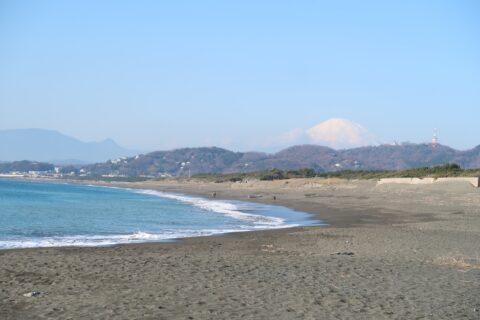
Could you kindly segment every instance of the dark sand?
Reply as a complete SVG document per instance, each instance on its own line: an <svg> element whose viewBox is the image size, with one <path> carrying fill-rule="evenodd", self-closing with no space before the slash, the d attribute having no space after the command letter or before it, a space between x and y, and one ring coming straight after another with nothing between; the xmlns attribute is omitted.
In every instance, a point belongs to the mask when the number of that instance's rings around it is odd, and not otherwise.
<svg viewBox="0 0 480 320"><path fill-rule="evenodd" d="M220 198L273 203L316 214L331 225L327 227L308 227L186 239L175 243L128 245L105 248L67 248L8 250L0 251L0 319L317 319L480 319L480 190L467 184L451 183L418 186L402 185L377 185L371 181L299 180L248 183L244 184L184 182L118 184L124 186L190 193L210 197L213 191ZM39 297L24 297L23 293L41 291Z"/></svg>

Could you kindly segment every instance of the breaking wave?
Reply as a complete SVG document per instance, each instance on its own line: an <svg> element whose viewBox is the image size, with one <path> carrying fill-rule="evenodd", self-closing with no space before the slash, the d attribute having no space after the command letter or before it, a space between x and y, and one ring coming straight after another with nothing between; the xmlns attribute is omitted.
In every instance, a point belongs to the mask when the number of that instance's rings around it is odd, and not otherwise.
<svg viewBox="0 0 480 320"><path fill-rule="evenodd" d="M164 198L173 199L206 210L224 215L236 219L252 223L258 226L269 226L276 227L283 225L286 220L278 217L267 216L254 214L243 212L239 206L230 202L218 200L211 200L198 197L187 196L151 190L135 190L139 193L158 196Z"/></svg>
<svg viewBox="0 0 480 320"><path fill-rule="evenodd" d="M135 243L156 242L176 239L190 237L208 236L218 234L234 232L249 231L238 229L212 229L208 230L193 230L171 231L167 231L160 233L150 233L139 231L131 234L119 235L80 235L70 236L48 237L36 237L17 239L0 240L0 249L32 248L39 247L66 247L70 246L81 247L111 246L113 245Z"/></svg>

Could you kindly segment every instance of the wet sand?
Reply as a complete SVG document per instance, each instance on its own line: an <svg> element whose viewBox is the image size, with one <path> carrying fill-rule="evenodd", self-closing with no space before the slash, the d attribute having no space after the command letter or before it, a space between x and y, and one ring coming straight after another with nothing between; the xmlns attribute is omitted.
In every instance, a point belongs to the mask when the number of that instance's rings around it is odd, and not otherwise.
<svg viewBox="0 0 480 320"><path fill-rule="evenodd" d="M327 222L329 226L252 232L210 237L184 239L175 243L128 245L104 248L61 248L8 250L0 251L0 319L310 319L480 319L480 189L461 183L413 186L407 185L376 185L375 181L350 181L315 179L296 179L283 181L242 183L209 183L194 181L173 181L115 184L121 186L187 193L224 199L235 199L282 205L301 211L311 212ZM23 293L41 291L38 297L24 297Z"/></svg>

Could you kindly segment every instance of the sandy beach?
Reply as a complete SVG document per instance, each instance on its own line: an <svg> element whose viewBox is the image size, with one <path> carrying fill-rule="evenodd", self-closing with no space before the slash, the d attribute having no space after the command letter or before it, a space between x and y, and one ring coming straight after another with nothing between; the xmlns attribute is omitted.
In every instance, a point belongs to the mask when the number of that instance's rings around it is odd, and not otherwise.
<svg viewBox="0 0 480 320"><path fill-rule="evenodd" d="M6 250L0 251L0 319L364 319L480 319L480 189L465 183L445 183L430 185L377 185L375 181L352 181L321 179L291 179L271 182L227 183L212 183L190 180L107 184L116 186L178 192L221 199L232 199L281 205L301 211L310 212L326 222L328 226L295 228L186 239L171 243L128 245L99 248L59 248ZM39 296L25 297L24 293L39 291Z"/></svg>

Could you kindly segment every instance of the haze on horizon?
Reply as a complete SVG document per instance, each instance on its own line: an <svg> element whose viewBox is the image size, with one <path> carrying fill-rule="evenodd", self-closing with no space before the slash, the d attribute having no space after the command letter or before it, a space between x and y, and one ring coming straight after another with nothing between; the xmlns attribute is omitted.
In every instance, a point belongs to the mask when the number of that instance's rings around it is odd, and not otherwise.
<svg viewBox="0 0 480 320"><path fill-rule="evenodd" d="M178 1L171 3L148 1L86 1L78 2L1 0L0 5L0 129L41 128L56 130L84 141L98 141L111 138L121 145L132 149L153 150L214 145L235 150L274 150L309 138L315 140L314 134L336 133L337 127L316 125L331 118L342 118L362 126L356 129L370 143L400 141L423 142L430 140L434 127L438 130L440 142L458 149L467 149L480 144L480 59L480 19L480 3L476 1L389 2L377 1L312 2L246 1Z"/></svg>

